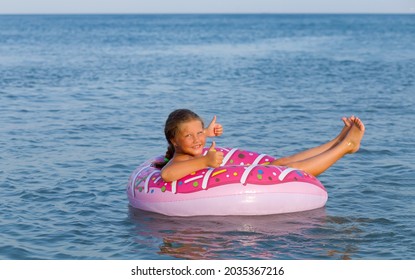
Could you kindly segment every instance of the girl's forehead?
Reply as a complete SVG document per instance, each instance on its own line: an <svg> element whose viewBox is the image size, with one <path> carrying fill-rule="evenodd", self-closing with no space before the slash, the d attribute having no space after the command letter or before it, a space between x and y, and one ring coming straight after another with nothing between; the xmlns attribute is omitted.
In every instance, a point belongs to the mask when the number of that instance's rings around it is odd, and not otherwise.
<svg viewBox="0 0 415 280"><path fill-rule="evenodd" d="M203 126L201 121L199 120L189 120L191 121L187 121L180 124L179 127L178 127L180 131L194 130L198 130L203 129Z"/></svg>

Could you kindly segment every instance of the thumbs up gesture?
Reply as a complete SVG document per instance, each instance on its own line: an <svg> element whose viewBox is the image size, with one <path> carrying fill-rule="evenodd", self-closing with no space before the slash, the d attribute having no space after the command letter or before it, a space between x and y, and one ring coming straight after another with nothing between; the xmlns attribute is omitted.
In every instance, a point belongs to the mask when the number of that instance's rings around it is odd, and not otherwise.
<svg viewBox="0 0 415 280"><path fill-rule="evenodd" d="M212 167L214 168L218 167L222 164L224 156L225 155L221 152L216 151L215 147L216 145L216 144L213 140L212 144L209 149L207 154L205 156L207 164L208 167Z"/></svg>
<svg viewBox="0 0 415 280"><path fill-rule="evenodd" d="M216 116L214 116L211 122L207 128L206 127L205 133L206 131L206 136L209 137L221 136L223 133L223 129L222 125L216 122Z"/></svg>

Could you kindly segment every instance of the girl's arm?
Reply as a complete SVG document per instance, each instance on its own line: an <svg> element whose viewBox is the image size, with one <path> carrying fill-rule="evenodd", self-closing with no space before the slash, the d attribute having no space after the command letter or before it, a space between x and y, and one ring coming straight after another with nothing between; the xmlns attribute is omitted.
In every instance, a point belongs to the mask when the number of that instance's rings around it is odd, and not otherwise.
<svg viewBox="0 0 415 280"><path fill-rule="evenodd" d="M223 160L223 153L215 151L215 144L214 141L206 155L194 158L183 160L177 158L173 158L161 171L161 176L164 181L169 182L177 180L195 171L209 167L219 167Z"/></svg>
<svg viewBox="0 0 415 280"><path fill-rule="evenodd" d="M191 173L196 171L207 167L207 162L205 156L200 157L181 161L176 161L173 159L164 167L161 172L161 176L164 181L169 182L177 180Z"/></svg>

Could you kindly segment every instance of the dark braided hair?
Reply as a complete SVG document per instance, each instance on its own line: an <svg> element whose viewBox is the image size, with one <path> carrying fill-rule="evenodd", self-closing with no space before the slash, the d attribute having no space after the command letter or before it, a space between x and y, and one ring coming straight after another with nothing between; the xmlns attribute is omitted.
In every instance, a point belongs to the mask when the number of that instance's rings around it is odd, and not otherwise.
<svg viewBox="0 0 415 280"><path fill-rule="evenodd" d="M178 109L170 113L165 123L164 131L166 139L168 143L168 147L166 152L164 161L155 163L154 166L158 168L163 168L174 155L175 151L174 145L171 143L171 139L175 137L178 130L180 124L193 120L197 120L201 121L203 128L204 126L203 121L197 114L190 110L186 109Z"/></svg>

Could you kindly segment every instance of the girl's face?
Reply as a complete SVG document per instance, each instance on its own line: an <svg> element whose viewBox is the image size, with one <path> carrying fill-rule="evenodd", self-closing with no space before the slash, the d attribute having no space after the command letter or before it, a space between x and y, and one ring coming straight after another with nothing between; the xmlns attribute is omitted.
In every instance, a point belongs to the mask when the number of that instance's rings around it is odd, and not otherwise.
<svg viewBox="0 0 415 280"><path fill-rule="evenodd" d="M176 153L186 154L193 156L198 156L202 155L203 151L206 141L206 137L202 123L200 120L190 120L192 121L185 122L179 125L178 133L176 133L176 136L171 140L175 148Z"/></svg>

